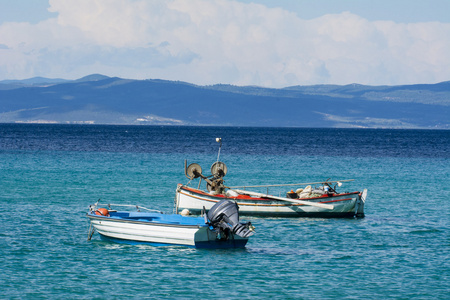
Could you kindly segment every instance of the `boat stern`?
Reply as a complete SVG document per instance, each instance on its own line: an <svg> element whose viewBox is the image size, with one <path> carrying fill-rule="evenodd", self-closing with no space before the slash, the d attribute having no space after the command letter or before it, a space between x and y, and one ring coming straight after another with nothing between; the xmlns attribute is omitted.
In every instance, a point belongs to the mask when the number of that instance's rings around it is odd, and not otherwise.
<svg viewBox="0 0 450 300"><path fill-rule="evenodd" d="M201 249L220 249L241 248L245 248L246 245L249 239L248 237L244 238L237 235L233 233L229 232L228 235L224 234L218 234L214 229L208 228L200 228L196 233L194 239L195 243L195 247Z"/></svg>
<svg viewBox="0 0 450 300"><path fill-rule="evenodd" d="M365 216L364 210L365 202L367 195L367 189L364 189L362 193L359 194L359 198L357 200L355 204L355 217L360 218L364 218Z"/></svg>

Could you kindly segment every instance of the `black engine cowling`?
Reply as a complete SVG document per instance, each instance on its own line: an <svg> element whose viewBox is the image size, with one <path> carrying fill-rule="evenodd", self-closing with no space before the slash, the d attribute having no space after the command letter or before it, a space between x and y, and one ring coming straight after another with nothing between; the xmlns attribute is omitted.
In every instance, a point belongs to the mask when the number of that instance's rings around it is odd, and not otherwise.
<svg viewBox="0 0 450 300"><path fill-rule="evenodd" d="M229 230L234 233L244 238L249 237L255 233L250 228L252 227L250 222L246 223L239 223L239 210L238 205L234 202L230 200L222 200L214 205L207 214L208 223L212 226L220 229L224 231Z"/></svg>

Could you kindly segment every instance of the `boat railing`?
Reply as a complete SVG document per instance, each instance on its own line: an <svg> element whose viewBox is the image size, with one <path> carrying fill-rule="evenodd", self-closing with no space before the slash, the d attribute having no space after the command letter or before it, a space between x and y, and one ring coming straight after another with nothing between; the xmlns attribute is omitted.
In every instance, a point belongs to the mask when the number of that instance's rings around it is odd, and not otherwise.
<svg viewBox="0 0 450 300"><path fill-rule="evenodd" d="M111 210L111 206L132 207L136 208L138 212L142 209L152 212L155 212L162 213L161 211L153 209L149 209L145 207L136 205L122 204L117 204L105 203L105 205L107 205L109 210ZM96 203L92 205L89 206L89 208L91 212L96 210L99 203L101 199L98 199Z"/></svg>
<svg viewBox="0 0 450 300"><path fill-rule="evenodd" d="M235 186L229 188L231 189L244 188L255 188L272 187L276 187L293 186L308 185L321 184L330 183L347 182L354 181L354 179L350 179L348 180L344 180L330 181L314 182L310 183L306 183L286 184L280 184L264 185L244 186Z"/></svg>
<svg viewBox="0 0 450 300"><path fill-rule="evenodd" d="M319 182L299 183L285 184L281 184L261 185L253 185L239 186L227 187L232 190L235 189L241 189L245 190L251 188L266 188L266 193L269 194L269 188L289 187L298 186L316 185L320 185L331 184L335 183L338 184L344 182L350 182L355 180L353 179L349 179L347 180L323 181ZM282 192L279 191L280 196Z"/></svg>
<svg viewBox="0 0 450 300"><path fill-rule="evenodd" d="M154 212L162 213L161 211L153 209L149 209L145 207L136 205L119 204L107 204L109 209L111 209L111 206L132 207L136 208L138 212L142 209L147 211Z"/></svg>

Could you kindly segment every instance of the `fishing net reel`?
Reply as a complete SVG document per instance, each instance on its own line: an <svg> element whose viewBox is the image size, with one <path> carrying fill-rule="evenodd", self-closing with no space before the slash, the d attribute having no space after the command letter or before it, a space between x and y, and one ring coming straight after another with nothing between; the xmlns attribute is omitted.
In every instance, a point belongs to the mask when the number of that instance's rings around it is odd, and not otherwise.
<svg viewBox="0 0 450 300"><path fill-rule="evenodd" d="M223 177L227 174L227 167L225 163L218 161L212 164L211 169L211 175L207 176L203 175L201 166L197 163L193 163L186 167L186 160L185 162L185 176L190 180L197 179L195 178L200 178L206 181L206 187L209 192L223 193L225 189L224 185L224 181Z"/></svg>
<svg viewBox="0 0 450 300"><path fill-rule="evenodd" d="M207 176L203 175L201 166L199 164L193 163L187 166L187 162L185 159L185 176L191 180L201 177L200 178L206 181L206 188L209 192L213 192L219 194L223 194L225 189L223 177L227 174L227 167L225 163L219 161L220 156L220 152L222 145L222 138L216 138L216 142L220 143L217 160L215 163L213 163L210 169L211 175Z"/></svg>

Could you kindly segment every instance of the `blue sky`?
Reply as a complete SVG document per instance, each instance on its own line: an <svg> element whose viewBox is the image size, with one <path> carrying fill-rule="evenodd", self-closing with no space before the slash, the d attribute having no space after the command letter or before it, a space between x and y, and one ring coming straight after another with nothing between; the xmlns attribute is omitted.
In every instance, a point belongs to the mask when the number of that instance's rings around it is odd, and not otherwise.
<svg viewBox="0 0 450 300"><path fill-rule="evenodd" d="M77 0L0 0L0 79L23 79L38 76L53 78L75 79L94 73L133 79L157 78L184 81L202 85L221 83L239 85L255 85L271 87L317 84L345 84L356 83L374 85L433 83L450 80L450 0L429 0L425 1L405 0L280 0L276 1L262 0Z"/></svg>

